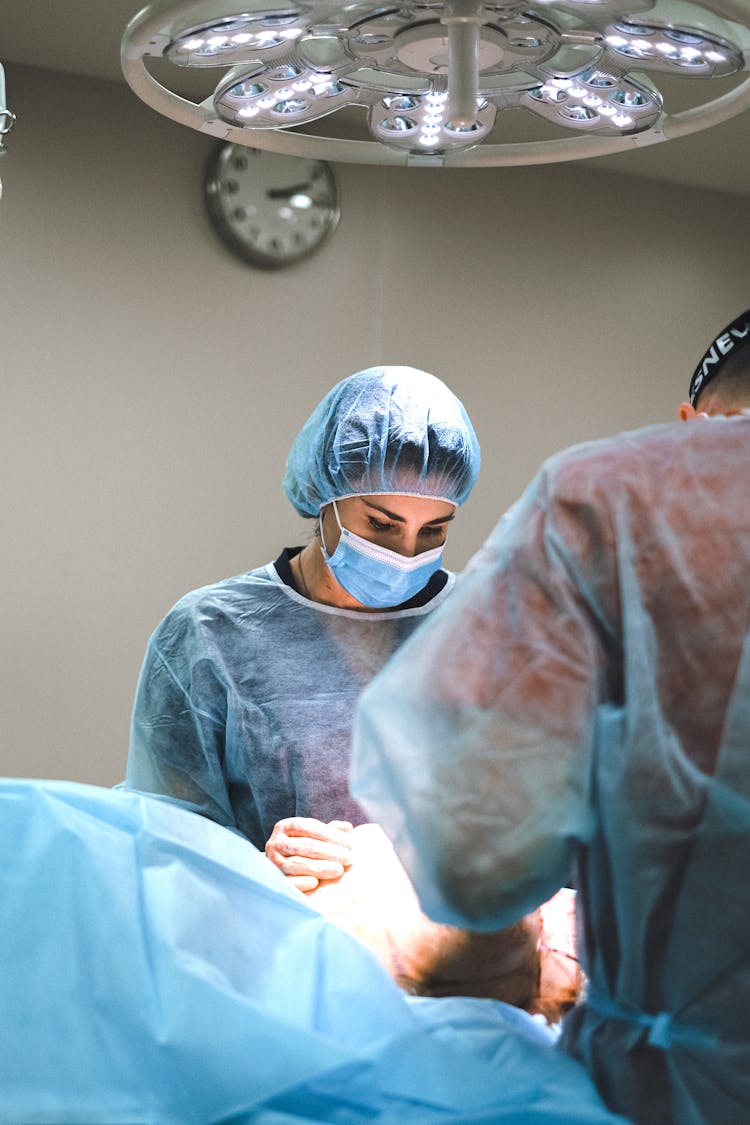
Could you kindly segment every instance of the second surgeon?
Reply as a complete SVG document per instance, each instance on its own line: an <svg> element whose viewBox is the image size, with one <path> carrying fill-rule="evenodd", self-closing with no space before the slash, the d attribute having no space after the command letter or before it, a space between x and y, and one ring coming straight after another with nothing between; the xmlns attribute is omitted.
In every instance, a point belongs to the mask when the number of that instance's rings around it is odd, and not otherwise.
<svg viewBox="0 0 750 1125"><path fill-rule="evenodd" d="M136 696L126 787L165 796L246 836L305 892L341 875L351 861L348 829L368 819L348 791L352 718L359 694L395 650L450 592L455 577L440 566L449 523L476 481L481 457L475 432L460 400L436 377L409 367L375 367L345 378L328 393L302 428L289 455L283 489L298 513L316 520L314 538L303 548L285 549L275 562L188 594L171 610L150 639Z"/></svg>

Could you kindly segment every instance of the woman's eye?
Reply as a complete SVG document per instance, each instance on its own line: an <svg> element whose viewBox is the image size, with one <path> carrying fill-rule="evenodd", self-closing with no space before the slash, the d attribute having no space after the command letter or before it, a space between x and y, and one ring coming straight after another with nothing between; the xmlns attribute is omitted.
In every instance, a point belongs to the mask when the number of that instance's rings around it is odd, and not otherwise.
<svg viewBox="0 0 750 1125"><path fill-rule="evenodd" d="M435 537L440 536L444 533L445 529L443 526L437 526L433 527L427 526L420 529L420 535L426 537Z"/></svg>
<svg viewBox="0 0 750 1125"><path fill-rule="evenodd" d="M374 530L381 532L392 530L395 524L388 522L382 522L371 516L368 517L370 527Z"/></svg>

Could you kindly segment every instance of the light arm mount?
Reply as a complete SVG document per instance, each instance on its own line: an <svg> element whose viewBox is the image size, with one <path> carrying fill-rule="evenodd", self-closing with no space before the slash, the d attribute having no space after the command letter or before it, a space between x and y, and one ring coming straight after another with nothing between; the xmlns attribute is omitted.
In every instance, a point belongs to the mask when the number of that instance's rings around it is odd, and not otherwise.
<svg viewBox="0 0 750 1125"><path fill-rule="evenodd" d="M477 105L479 93L479 72L478 53L480 28L483 22L480 0L448 0L446 13L439 21L448 29L448 109L450 121L460 128L470 128L477 121Z"/></svg>

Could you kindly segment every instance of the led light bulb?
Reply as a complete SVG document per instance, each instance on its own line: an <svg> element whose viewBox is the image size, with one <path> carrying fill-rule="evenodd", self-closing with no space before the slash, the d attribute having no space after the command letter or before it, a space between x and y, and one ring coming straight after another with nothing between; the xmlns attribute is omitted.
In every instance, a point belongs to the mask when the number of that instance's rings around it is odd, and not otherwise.
<svg viewBox="0 0 750 1125"><path fill-rule="evenodd" d="M563 116L572 120L581 121L588 121L592 120L597 116L593 109L581 106L575 106L563 107L560 112Z"/></svg>
<svg viewBox="0 0 750 1125"><path fill-rule="evenodd" d="M632 119L630 116L622 114L616 114L612 117L612 121L619 127L624 127L632 123Z"/></svg>
<svg viewBox="0 0 750 1125"><path fill-rule="evenodd" d="M691 31L687 31L671 28L665 30L665 34L676 42L688 45L705 45L705 40L702 36Z"/></svg>
<svg viewBox="0 0 750 1125"><path fill-rule="evenodd" d="M388 132L404 132L412 130L416 127L417 123L414 119L400 115L382 120L379 127Z"/></svg>
<svg viewBox="0 0 750 1125"><path fill-rule="evenodd" d="M233 98L242 99L256 97L265 91L265 86L249 81L247 81L230 88L228 95Z"/></svg>
<svg viewBox="0 0 750 1125"><path fill-rule="evenodd" d="M408 95L393 95L383 98L383 104L388 110L395 111L409 111L417 108L420 103L419 97Z"/></svg>

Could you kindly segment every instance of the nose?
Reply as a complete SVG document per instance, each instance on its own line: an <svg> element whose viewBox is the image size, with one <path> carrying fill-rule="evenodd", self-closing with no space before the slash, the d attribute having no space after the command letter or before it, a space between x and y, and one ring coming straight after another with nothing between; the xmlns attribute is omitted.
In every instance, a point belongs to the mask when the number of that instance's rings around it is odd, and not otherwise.
<svg viewBox="0 0 750 1125"><path fill-rule="evenodd" d="M405 557L413 557L420 553L418 542L419 527L412 528L407 526L402 531L400 544L398 548L398 552Z"/></svg>

